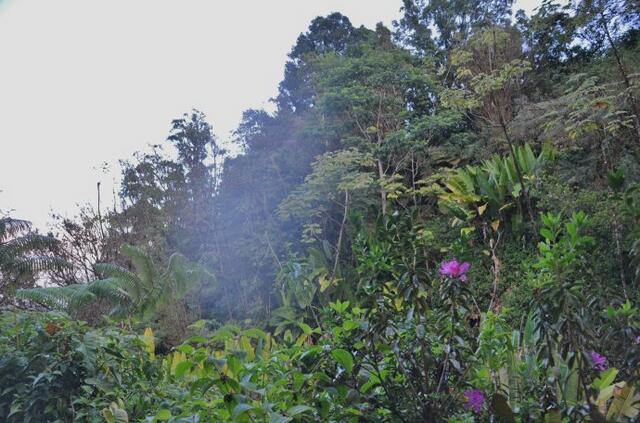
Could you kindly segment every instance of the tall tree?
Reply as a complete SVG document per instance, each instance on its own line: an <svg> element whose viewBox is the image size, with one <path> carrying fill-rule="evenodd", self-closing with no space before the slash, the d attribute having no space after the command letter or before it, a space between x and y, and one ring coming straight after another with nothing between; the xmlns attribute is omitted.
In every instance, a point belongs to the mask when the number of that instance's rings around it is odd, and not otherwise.
<svg viewBox="0 0 640 423"><path fill-rule="evenodd" d="M354 146L364 153L373 154L376 165L380 199L380 210L384 216L387 210L388 183L392 182L404 164L408 163L412 145L406 136L407 124L415 117L433 110L434 89L435 81L433 75L418 65L408 53L392 45L389 33L380 25L369 44L362 46L356 54L344 56L335 54L328 54L318 61L316 84L319 93L318 110L322 115L324 124L333 130L342 141L342 147Z"/></svg>
<svg viewBox="0 0 640 423"><path fill-rule="evenodd" d="M201 256L211 248L210 242L213 237L216 224L213 203L218 184L222 164L226 151L218 143L213 133L211 125L207 122L206 117L202 112L195 110L172 122L172 130L168 139L176 148L178 155L177 163L184 175L186 195L178 211L175 222L178 233L175 238L176 248L192 259L198 260Z"/></svg>
<svg viewBox="0 0 640 423"><path fill-rule="evenodd" d="M95 267L98 262L120 262L120 256L118 250L121 244L125 242L124 234L119 227L113 225L110 213L104 219L90 204L81 207L77 216L70 218L55 214L51 216L54 221L52 234L58 241L54 249L55 255L69 263L69 267L52 269L47 272L47 278L56 285L66 285L96 279L98 275Z"/></svg>
<svg viewBox="0 0 640 423"><path fill-rule="evenodd" d="M176 249L195 261L212 248L211 243L215 229L215 216L213 204L226 151L217 142L204 113L194 110L173 121L168 143L175 148L176 158L161 145L154 146L150 153L136 155L136 162L123 162L123 180L120 194L123 201L123 210L113 216L114 224L123 228L128 235L126 241L136 245L146 245L158 255L153 258L164 260Z"/></svg>
<svg viewBox="0 0 640 423"><path fill-rule="evenodd" d="M637 99L637 82L632 73L627 70L622 53L617 44L618 39L629 29L637 29L640 24L640 7L637 2L630 0L581 0L574 3L576 18L582 26L580 33L582 39L588 42L593 50L598 50L607 47L615 60L617 70L620 78L623 83L630 109L633 114L637 142L640 146L640 106Z"/></svg>
<svg viewBox="0 0 640 423"><path fill-rule="evenodd" d="M421 54L433 54L439 49L448 50L459 44L464 42L478 29L495 25L503 25L509 22L512 11L513 0L403 0L402 12L403 16L397 24L400 39Z"/></svg>
<svg viewBox="0 0 640 423"><path fill-rule="evenodd" d="M279 87L279 94L277 98L278 105L281 110L306 111L313 105L315 93L310 82L311 71L310 66L316 56L328 53L345 54L350 46L358 42L366 30L354 28L349 19L345 16L337 12L324 17L316 17L311 23L307 31L299 36L296 43L289 54L289 59L285 66L285 76Z"/></svg>
<svg viewBox="0 0 640 423"><path fill-rule="evenodd" d="M529 18L520 10L517 15L519 31L522 33L526 55L537 73L542 73L542 77L534 82L539 83L545 83L541 79L549 76L551 70L557 72L562 69L562 64L567 63L579 53L579 46L574 43L576 36L576 22L569 4L562 4L555 0L544 0L537 8L534 14Z"/></svg>
<svg viewBox="0 0 640 423"><path fill-rule="evenodd" d="M522 58L522 43L519 33L513 28L492 27L477 33L459 48L452 52L451 62L456 68L456 74L461 88L450 89L447 93L447 101L451 106L467 108L474 116L498 131L504 138L509 152L514 162L515 169L525 201L525 206L532 223L536 226L536 219L534 215L528 188L516 156L515 141L509 132L509 125L515 117L515 101L521 90L525 73L530 69L530 64Z"/></svg>

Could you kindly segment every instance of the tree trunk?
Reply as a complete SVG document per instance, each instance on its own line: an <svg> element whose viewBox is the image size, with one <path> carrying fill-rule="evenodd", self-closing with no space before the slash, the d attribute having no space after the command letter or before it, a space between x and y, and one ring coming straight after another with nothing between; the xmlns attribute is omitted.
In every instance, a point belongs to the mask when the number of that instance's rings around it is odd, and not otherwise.
<svg viewBox="0 0 640 423"><path fill-rule="evenodd" d="M334 263L331 278L332 279L334 278L337 272L341 247L344 231L346 225L348 213L349 203L349 194L348 190L345 190L344 209L343 213L343 217L340 228L337 242L336 247Z"/></svg>
<svg viewBox="0 0 640 423"><path fill-rule="evenodd" d="M381 160L378 159L377 162L378 172L379 176L379 180L381 184L380 188L381 202L381 207L382 215L386 217L387 195L386 190L382 184L384 180L384 173L383 166Z"/></svg>

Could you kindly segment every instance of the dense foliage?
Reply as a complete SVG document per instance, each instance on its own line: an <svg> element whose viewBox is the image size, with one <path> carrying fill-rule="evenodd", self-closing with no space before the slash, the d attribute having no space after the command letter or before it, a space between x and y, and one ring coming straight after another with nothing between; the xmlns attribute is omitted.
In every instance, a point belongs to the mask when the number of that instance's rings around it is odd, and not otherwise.
<svg viewBox="0 0 640 423"><path fill-rule="evenodd" d="M56 230L45 237L34 232L26 222L7 217L0 219L0 415L8 422L133 421L207 422L211 421L460 422L631 422L640 419L640 114L638 81L640 12L637 2L625 0L543 1L532 16L512 12L511 0L402 0L402 16L392 31L380 24L373 30L355 26L340 13L314 19L292 48L275 103L277 111L247 110L234 136L233 156L219 144L205 116L195 109L172 122L168 140L124 161L119 204L109 211L84 207L77 218L56 217Z"/></svg>

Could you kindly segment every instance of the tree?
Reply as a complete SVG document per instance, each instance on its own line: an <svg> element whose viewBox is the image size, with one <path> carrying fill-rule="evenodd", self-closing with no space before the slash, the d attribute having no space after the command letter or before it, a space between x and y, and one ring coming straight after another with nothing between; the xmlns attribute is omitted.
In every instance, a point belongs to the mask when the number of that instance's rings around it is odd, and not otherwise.
<svg viewBox="0 0 640 423"><path fill-rule="evenodd" d="M548 92L551 88L552 84L557 82L567 71L567 67L582 51L580 45L575 43L577 26L569 4L561 4L555 0L544 0L536 10L535 14L529 18L520 10L517 15L518 27L522 35L524 44L524 50L534 70L533 75L534 79L529 84L537 90Z"/></svg>
<svg viewBox="0 0 640 423"><path fill-rule="evenodd" d="M607 43L609 51L614 58L619 76L624 85L624 90L628 101L628 105L634 117L634 125L636 133L636 141L640 145L640 106L636 98L637 84L634 78L626 68L621 52L616 43L617 39L624 33L627 28L637 28L640 23L640 8L636 2L628 0L582 0L574 3L576 18L582 25L580 32L582 39L590 43L592 49L598 51Z"/></svg>
<svg viewBox="0 0 640 423"><path fill-rule="evenodd" d="M215 243L224 247L217 250L217 255L205 258L207 268L216 269L220 290L207 296L206 307L214 313L224 311L226 318L251 315L261 318L269 314L274 302L272 285L281 263L288 250L296 247L299 242L299 230L302 225L299 221L283 221L276 214L279 205L304 178L310 171L314 157L326 151L324 134L320 131L309 130L310 122L308 114L280 112L273 116L260 112L247 113L236 134L236 139L244 148L244 154L225 160L223 178L216 197L216 213L218 220L218 229Z"/></svg>
<svg viewBox="0 0 640 423"><path fill-rule="evenodd" d="M411 159L412 142L406 135L407 124L415 117L433 111L434 88L435 82L432 74L417 65L408 53L391 45L387 30L379 25L369 44L361 46L357 54L345 56L328 54L318 61L318 72L315 83L318 88L318 109L324 124L341 142L341 147L355 147L362 152L371 154L375 159L380 196L380 209L383 216L387 211L388 184L393 183L396 175Z"/></svg>
<svg viewBox="0 0 640 423"><path fill-rule="evenodd" d="M324 17L316 17L311 23L306 33L300 34L295 45L289 54L289 59L285 66L285 76L279 87L279 93L276 101L280 110L288 110L300 112L308 110L313 104L315 94L310 83L311 71L310 65L313 63L314 57L329 53L333 53L341 55L346 53L349 47L361 40L364 29L357 29L353 27L349 19L345 16L337 12Z"/></svg>
<svg viewBox="0 0 640 423"><path fill-rule="evenodd" d="M213 200L218 187L222 164L226 152L217 142L204 114L195 110L173 121L168 142L175 147L177 158L171 158L171 153L166 151L163 145L154 145L150 153L137 153L135 162L123 162L123 180L120 195L123 204L121 212L112 214L113 226L122 228L125 235L124 241L137 245L153 246L154 259L167 260L170 251L178 250L192 259L197 260L212 249L211 242L216 227Z"/></svg>
<svg viewBox="0 0 640 423"><path fill-rule="evenodd" d="M167 259L171 250L175 248L175 237L177 232L175 222L180 211L186 201L185 174L179 164L169 158L161 145L154 145L150 153L135 153L134 159L121 162L122 169L122 181L119 195L121 202L121 209L110 214L107 219L122 235L121 243L128 243L134 245L143 245L151 250L154 259L161 262Z"/></svg>
<svg viewBox="0 0 640 423"><path fill-rule="evenodd" d="M402 17L397 24L400 39L423 55L436 53L438 49L446 51L466 41L474 34L476 30L490 26L507 24L510 18L513 0L403 0Z"/></svg>
<svg viewBox="0 0 640 423"><path fill-rule="evenodd" d="M509 125L515 115L515 100L521 89L525 73L530 69L530 64L522 58L522 43L518 33L512 28L492 27L476 34L465 44L452 52L451 62L456 68L456 75L459 81L460 88L454 88L447 91L444 96L448 105L469 110L474 116L502 133L513 161L529 217L535 227L536 222L527 186L516 156L515 143L509 132Z"/></svg>
<svg viewBox="0 0 640 423"><path fill-rule="evenodd" d="M216 229L215 214L213 206L214 199L219 183L219 179L226 150L219 145L205 116L202 112L194 110L189 114L185 114L182 118L172 121L172 130L168 139L176 148L178 155L177 165L184 176L184 198L178 203L176 218L174 222L176 233L173 244L175 248L194 260L198 260L204 254L210 251L211 247L210 243Z"/></svg>
<svg viewBox="0 0 640 423"><path fill-rule="evenodd" d="M285 218L295 217L304 218L307 223L304 229L306 242L327 241L335 226L339 226L333 252L333 266L329 279L336 277L345 235L347 221L351 207L359 209L366 208L374 179L374 161L370 155L361 153L354 149L347 149L321 155L312 165L313 169L312 173L305 178L305 182L294 190L279 206L278 213ZM337 221L334 217L336 207L340 208L342 216Z"/></svg>
<svg viewBox="0 0 640 423"><path fill-rule="evenodd" d="M98 214L91 204L81 206L77 215L71 218L56 214L52 214L53 224L52 236L57 240L54 250L55 255L70 265L61 269L55 268L47 271L46 276L49 282L58 285L65 285L97 279L95 264L103 262L120 262L124 263L119 253L119 247L125 240L125 235L114 223L110 212L105 216Z"/></svg>

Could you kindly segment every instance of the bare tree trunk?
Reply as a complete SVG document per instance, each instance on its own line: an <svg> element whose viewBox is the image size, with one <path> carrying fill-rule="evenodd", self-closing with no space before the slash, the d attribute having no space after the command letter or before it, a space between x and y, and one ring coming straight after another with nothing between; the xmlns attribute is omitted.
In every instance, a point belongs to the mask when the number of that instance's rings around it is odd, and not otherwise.
<svg viewBox="0 0 640 423"><path fill-rule="evenodd" d="M386 217L387 195L385 188L382 185L384 178L384 173L383 166L381 160L378 159L377 162L379 178L379 180L381 184L380 189L381 201L381 205L382 215Z"/></svg>
<svg viewBox="0 0 640 423"><path fill-rule="evenodd" d="M492 237L489 242L491 254L492 265L491 269L493 276L493 284L491 298L489 306L487 311L493 311L499 314L499 307L500 309L498 294L498 288L500 284L500 275L502 267L502 263L497 254L498 245L499 245L502 233L498 233L497 239L495 242Z"/></svg>
<svg viewBox="0 0 640 423"><path fill-rule="evenodd" d="M412 194L412 198L414 205L414 207L417 207L416 188L416 181L415 179L417 174L416 163L413 150L411 152L411 174Z"/></svg>
<svg viewBox="0 0 640 423"><path fill-rule="evenodd" d="M339 232L338 240L337 240L334 264L331 277L333 279L337 272L339 262L339 258L340 254L344 231L346 224L348 215L349 205L349 194L348 190L345 190L345 195L343 217Z"/></svg>
<svg viewBox="0 0 640 423"><path fill-rule="evenodd" d="M96 187L97 185L97 212L100 230L102 238L103 242L105 238L105 236L101 211L101 194L100 189L101 183L97 181Z"/></svg>

